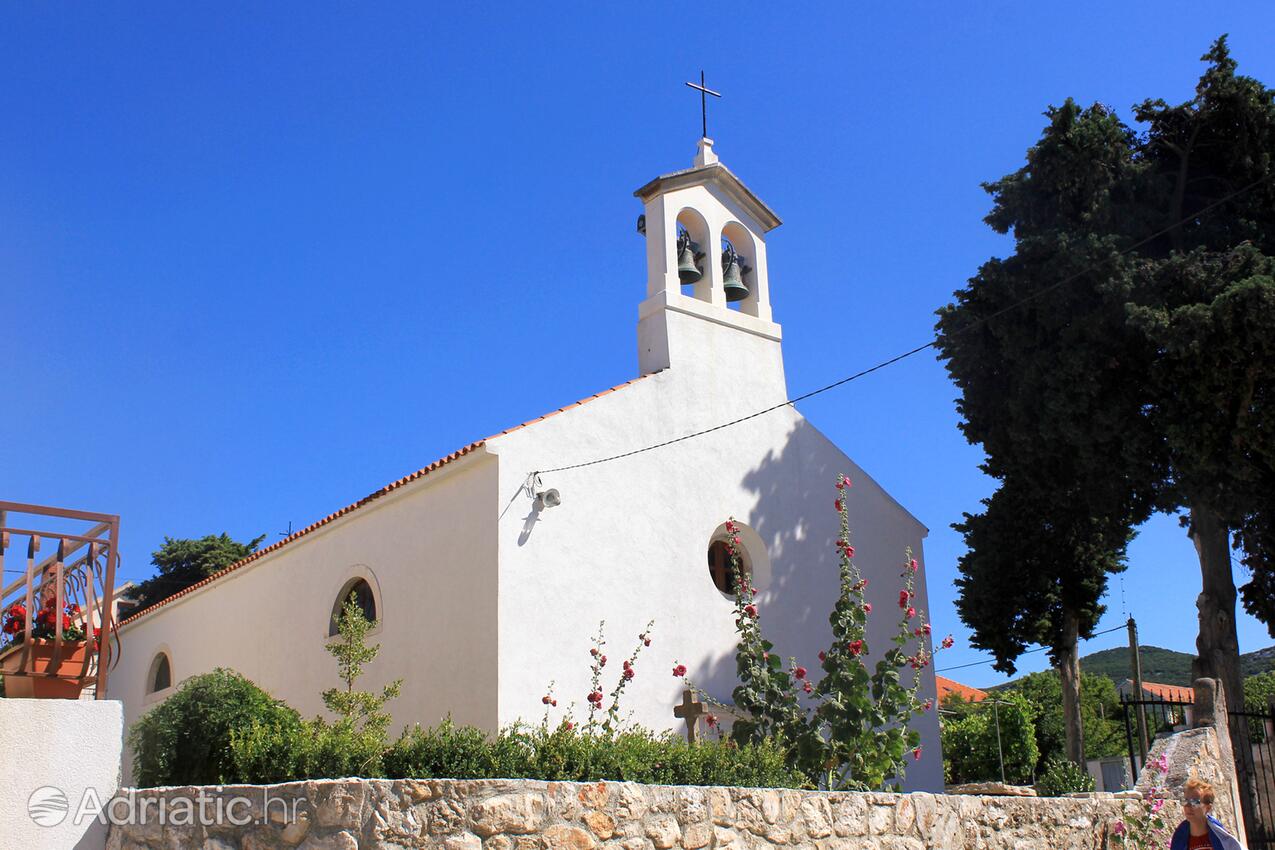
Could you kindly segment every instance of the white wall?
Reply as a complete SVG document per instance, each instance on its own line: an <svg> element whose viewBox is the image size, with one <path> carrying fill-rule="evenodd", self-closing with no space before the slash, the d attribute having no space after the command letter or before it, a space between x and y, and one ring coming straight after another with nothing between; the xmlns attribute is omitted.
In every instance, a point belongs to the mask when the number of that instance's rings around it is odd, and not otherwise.
<svg viewBox="0 0 1275 850"><path fill-rule="evenodd" d="M122 707L118 701L0 699L0 847L52 850L100 850L105 846L106 828L95 819L78 817L83 801L95 799L85 795L90 789L102 806L111 799L119 785L122 730ZM48 819L43 826L32 817L30 804L43 801L52 803L39 817ZM61 802L68 808L60 818Z"/></svg>
<svg viewBox="0 0 1275 850"><path fill-rule="evenodd" d="M867 595L876 610L869 644L883 651L898 615L899 575L907 546L921 562L924 528L796 411L785 408L725 430L622 460L543 476L543 485L560 489L563 504L537 513L529 499L517 499L500 524L500 720L537 719L544 713L540 700L550 679L557 681L559 705L554 720L574 701L577 720L586 711L590 637L605 618L609 660L603 690L609 691L645 622L655 618L653 646L643 652L623 703L637 722L656 728L681 728L671 713L682 686L670 673L676 658L686 665L697 684L724 700L735 683L733 605L710 581L706 553L713 530L732 515L761 534L772 562L772 579L758 596L763 625L781 653L817 671L817 653L831 639L827 618L837 593L835 476L845 471L855 482L848 502L857 563L871 581ZM568 465L647 445L722 422L784 399L779 343L680 313L669 313L670 337L683 353L668 370L489 443L500 458L500 503L509 502L530 471ZM920 719L924 758L910 767L909 788L942 789L942 771L936 714ZM932 667L923 674L922 696L935 697ZM929 605L922 583L917 607Z"/></svg>
<svg viewBox="0 0 1275 850"><path fill-rule="evenodd" d="M494 727L496 718L495 538L496 461L479 453L465 456L122 628L122 655L108 682L109 696L123 700L128 725L170 693L145 694L147 675L154 656L160 649L170 652L174 683L221 666L235 669L309 717L324 712L320 692L338 684L335 660L324 650L333 603L349 577L371 573L379 587L380 627L371 638L382 646L380 657L367 668L361 686L375 690L397 676L404 679L402 695L389 704L396 725L436 723L450 712L458 722Z"/></svg>

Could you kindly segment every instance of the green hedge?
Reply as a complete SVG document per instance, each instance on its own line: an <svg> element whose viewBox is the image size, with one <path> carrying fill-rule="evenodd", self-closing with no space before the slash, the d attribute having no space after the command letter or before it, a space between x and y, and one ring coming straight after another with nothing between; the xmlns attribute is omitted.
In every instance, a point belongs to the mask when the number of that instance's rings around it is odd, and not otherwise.
<svg viewBox="0 0 1275 850"><path fill-rule="evenodd" d="M298 728L301 724L297 712L275 699L249 680L230 670L218 669L214 672L189 678L166 700L140 718L129 731L129 745L133 752L134 783L140 787L167 785L212 785L238 781L230 749L232 731L250 728L255 723L281 730Z"/></svg>
<svg viewBox="0 0 1275 850"><path fill-rule="evenodd" d="M561 726L553 730L520 726L508 727L493 737L473 727L457 726L449 720L431 729L411 728L383 751L377 749L376 742L340 726L312 721L301 727L255 725L234 735L233 746L236 781L258 783L350 776L398 778L522 778L556 781L631 781L654 784L774 787L802 787L805 778L786 768L783 750L772 744L742 747L728 742L706 741L693 746L671 734L661 735L645 730L629 730L611 735L591 734Z"/></svg>

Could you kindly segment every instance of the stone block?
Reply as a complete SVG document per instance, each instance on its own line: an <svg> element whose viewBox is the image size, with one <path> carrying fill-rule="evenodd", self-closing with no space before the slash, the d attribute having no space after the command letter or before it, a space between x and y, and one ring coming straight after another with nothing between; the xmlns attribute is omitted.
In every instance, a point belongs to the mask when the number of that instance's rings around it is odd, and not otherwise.
<svg viewBox="0 0 1275 850"><path fill-rule="evenodd" d="M475 803L469 811L474 832L481 836L486 837L502 832L520 834L532 833L539 829L545 819L546 801L543 794L531 792L497 795Z"/></svg>

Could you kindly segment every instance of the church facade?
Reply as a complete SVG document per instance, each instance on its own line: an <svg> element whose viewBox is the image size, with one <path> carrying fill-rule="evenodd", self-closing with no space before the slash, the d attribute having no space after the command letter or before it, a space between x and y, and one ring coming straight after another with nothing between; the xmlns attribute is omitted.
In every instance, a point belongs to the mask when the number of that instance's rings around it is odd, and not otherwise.
<svg viewBox="0 0 1275 850"><path fill-rule="evenodd" d="M433 724L445 717L491 729L520 719L538 723L551 680L558 700L551 722L572 704L577 720L587 712L591 639L603 619L611 662L603 672L607 691L649 621L655 622L622 702L633 721L655 729L682 728L673 713L683 686L671 671L681 663L697 686L726 702L734 685L734 605L719 565L726 520L737 520L765 631L780 653L817 670L816 655L829 641L827 617L837 593L835 478L844 472L855 482L847 497L857 564L869 580L868 597L884 615L873 619L869 644L886 647L906 548L923 563L924 526L788 404L779 327L773 320L764 236L781 222L717 157L705 138L692 168L659 177L639 189L647 264L646 296L638 308L638 377L576 404L469 445L377 491L120 625L122 655L109 683L130 724L189 676L228 666L309 716L323 711L319 692L335 683L335 665L326 650L338 601L353 593L380 622L372 637L383 649L363 680L370 689L401 676L403 693L389 705L396 724ZM924 755L908 772L910 789L942 790L942 767L936 713L919 717ZM630 452L728 423L779 404L769 413L648 451ZM922 697L936 697L932 667L920 672ZM929 609L924 580L917 587L917 607Z"/></svg>

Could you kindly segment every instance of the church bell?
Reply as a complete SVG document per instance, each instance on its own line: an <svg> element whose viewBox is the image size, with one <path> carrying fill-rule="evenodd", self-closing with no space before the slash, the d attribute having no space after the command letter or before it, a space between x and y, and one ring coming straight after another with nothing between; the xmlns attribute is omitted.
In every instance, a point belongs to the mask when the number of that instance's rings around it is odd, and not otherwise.
<svg viewBox="0 0 1275 850"><path fill-rule="evenodd" d="M698 252L698 245L691 241L688 233L682 232L678 238L678 275L682 284L694 284L703 278L703 274L696 262L704 257L703 253Z"/></svg>
<svg viewBox="0 0 1275 850"><path fill-rule="evenodd" d="M752 271L749 267L745 266L733 247L728 243L722 254L723 282L727 302L735 302L743 300L749 295L749 290L742 280L741 272Z"/></svg>

